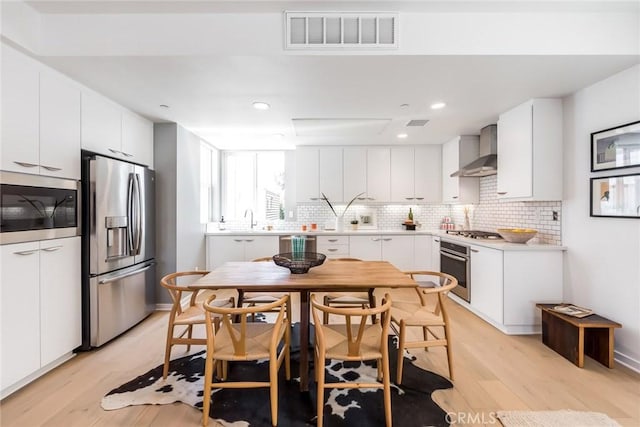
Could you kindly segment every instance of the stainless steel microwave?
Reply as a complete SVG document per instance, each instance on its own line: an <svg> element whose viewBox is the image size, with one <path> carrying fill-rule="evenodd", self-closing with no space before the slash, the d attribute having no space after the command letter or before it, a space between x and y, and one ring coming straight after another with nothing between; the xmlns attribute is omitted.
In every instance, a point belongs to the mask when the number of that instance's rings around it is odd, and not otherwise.
<svg viewBox="0 0 640 427"><path fill-rule="evenodd" d="M80 234L80 185L79 181L34 175L8 172L1 171L0 176L0 244L6 244L75 236Z"/></svg>

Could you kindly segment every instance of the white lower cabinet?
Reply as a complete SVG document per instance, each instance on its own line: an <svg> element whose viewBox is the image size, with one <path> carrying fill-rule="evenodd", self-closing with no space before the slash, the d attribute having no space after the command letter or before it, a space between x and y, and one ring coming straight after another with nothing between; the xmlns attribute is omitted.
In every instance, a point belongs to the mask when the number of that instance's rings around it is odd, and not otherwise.
<svg viewBox="0 0 640 427"><path fill-rule="evenodd" d="M366 236L350 236L349 241L349 247L350 257L358 258L364 260L379 260L388 261L400 270L410 270L414 268L414 236L388 235L370 235Z"/></svg>
<svg viewBox="0 0 640 427"><path fill-rule="evenodd" d="M432 240L430 235L416 235L414 238L414 270L424 270L433 271L432 264Z"/></svg>
<svg viewBox="0 0 640 427"><path fill-rule="evenodd" d="M207 270L211 270L220 266L226 262L239 261L250 261L257 258L272 256L278 253L279 249L279 236L237 235L233 236L207 236L206 241L206 266Z"/></svg>
<svg viewBox="0 0 640 427"><path fill-rule="evenodd" d="M499 323L503 323L503 251L484 247L474 246L470 246L471 258L470 264L471 268L470 279L471 305L479 311L493 320Z"/></svg>
<svg viewBox="0 0 640 427"><path fill-rule="evenodd" d="M1 341L0 383L2 387L1 397L4 397L17 389L21 381L35 374L42 368L51 368L50 364L59 360L81 344L81 269L80 236L62 239L6 245L1 247L2 266L1 277L1 312L0 319Z"/></svg>
<svg viewBox="0 0 640 427"><path fill-rule="evenodd" d="M335 235L331 236L317 236L317 252L324 254L329 258L346 258L350 257L349 242L349 236L344 236Z"/></svg>
<svg viewBox="0 0 640 427"><path fill-rule="evenodd" d="M470 304L454 296L450 296L502 331L508 334L526 334L539 333L541 329L540 310L536 308L536 303L555 303L563 301L563 269L562 264L563 252L559 250L501 250L471 245L471 272L470 276L471 298Z"/></svg>

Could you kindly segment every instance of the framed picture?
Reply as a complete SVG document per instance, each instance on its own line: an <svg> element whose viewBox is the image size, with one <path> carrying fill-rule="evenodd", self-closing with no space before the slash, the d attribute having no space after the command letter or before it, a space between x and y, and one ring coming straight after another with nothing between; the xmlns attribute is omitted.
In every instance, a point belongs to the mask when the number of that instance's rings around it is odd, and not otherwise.
<svg viewBox="0 0 640 427"><path fill-rule="evenodd" d="M632 123L592 133L591 136L591 172L640 166L640 120Z"/></svg>
<svg viewBox="0 0 640 427"><path fill-rule="evenodd" d="M590 179L591 191L591 202L590 216L597 217L640 218L640 174L634 174L632 175L625 175L602 177L595 177Z"/></svg>

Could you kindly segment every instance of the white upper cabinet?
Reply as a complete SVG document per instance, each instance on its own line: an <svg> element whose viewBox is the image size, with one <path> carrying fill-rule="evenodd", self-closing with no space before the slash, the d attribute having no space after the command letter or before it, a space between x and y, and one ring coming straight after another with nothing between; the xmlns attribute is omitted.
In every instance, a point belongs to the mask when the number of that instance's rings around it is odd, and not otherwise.
<svg viewBox="0 0 640 427"><path fill-rule="evenodd" d="M122 152L127 153L132 155L132 161L146 165L153 169L153 123L145 119L134 113L125 110L122 114Z"/></svg>
<svg viewBox="0 0 640 427"><path fill-rule="evenodd" d="M479 136L458 136L442 145L442 201L445 203L457 203L464 204L479 203L479 179L472 177L451 177L450 175L469 163L479 157Z"/></svg>
<svg viewBox="0 0 640 427"><path fill-rule="evenodd" d="M342 148L336 147L319 148L319 189L321 194L324 193L331 202L335 201L339 202L345 200L343 193L343 152Z"/></svg>
<svg viewBox="0 0 640 427"><path fill-rule="evenodd" d="M420 202L440 203L442 199L442 145L427 145L423 146L415 147L414 163L415 199Z"/></svg>
<svg viewBox="0 0 640 427"><path fill-rule="evenodd" d="M349 200L361 193L365 193L358 200L365 200L367 188L367 149L364 147L345 147L343 150L343 163L344 199Z"/></svg>
<svg viewBox="0 0 640 427"><path fill-rule="evenodd" d="M149 121L126 110L101 95L87 90L82 92L82 148L99 153L153 167L153 124Z"/></svg>
<svg viewBox="0 0 640 427"><path fill-rule="evenodd" d="M296 200L300 202L318 201L320 197L319 190L319 152L317 148L302 147L296 149L295 155L296 159Z"/></svg>
<svg viewBox="0 0 640 427"><path fill-rule="evenodd" d="M367 200L380 202L389 201L391 197L390 172L390 148L367 148L367 187L366 194Z"/></svg>
<svg viewBox="0 0 640 427"><path fill-rule="evenodd" d="M501 114L498 123L498 158L497 195L499 199L538 201L562 200L562 101L558 99L533 99Z"/></svg>
<svg viewBox="0 0 640 427"><path fill-rule="evenodd" d="M115 104L100 95L86 91L82 91L82 124L81 128L82 148L92 151L112 156L121 156L121 148L122 136L121 132L122 124L121 109Z"/></svg>
<svg viewBox="0 0 640 427"><path fill-rule="evenodd" d="M391 202L415 202L419 203L428 202L440 203L441 199L442 185L442 158L440 145L431 145L427 146L405 147L391 147Z"/></svg>
<svg viewBox="0 0 640 427"><path fill-rule="evenodd" d="M80 88L73 81L35 61L23 54L3 44L2 49L2 154L1 166L3 170L75 179L80 179Z"/></svg>
<svg viewBox="0 0 640 427"><path fill-rule="evenodd" d="M80 88L67 78L54 72L44 72L40 72L40 174L54 176L80 179L80 148L81 116L80 105L81 99Z"/></svg>
<svg viewBox="0 0 640 427"><path fill-rule="evenodd" d="M390 153L390 159L391 197L390 201L397 202L406 202L415 200L414 151L414 147L392 147Z"/></svg>
<svg viewBox="0 0 640 427"><path fill-rule="evenodd" d="M39 170L39 67L35 61L7 46L2 43L2 74L1 78L2 88L2 125L1 166L2 170L38 174Z"/></svg>

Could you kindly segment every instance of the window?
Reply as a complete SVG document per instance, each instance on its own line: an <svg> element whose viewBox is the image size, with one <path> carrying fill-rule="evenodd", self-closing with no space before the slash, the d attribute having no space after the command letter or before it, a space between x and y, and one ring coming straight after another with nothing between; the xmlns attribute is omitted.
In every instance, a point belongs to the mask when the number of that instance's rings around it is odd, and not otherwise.
<svg viewBox="0 0 640 427"><path fill-rule="evenodd" d="M228 151L223 154L223 207L222 215L229 219L242 220L247 209L251 209L254 213L254 220L271 222L284 218L284 151L261 151L257 152L241 151Z"/></svg>
<svg viewBox="0 0 640 427"><path fill-rule="evenodd" d="M200 147L200 219L201 223L215 222L219 220L220 208L220 194L219 183L220 179L219 172L219 151L208 144L202 141Z"/></svg>

